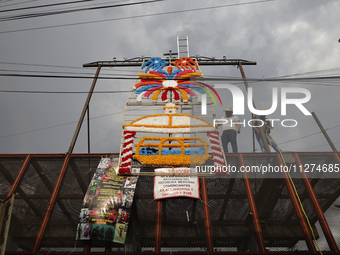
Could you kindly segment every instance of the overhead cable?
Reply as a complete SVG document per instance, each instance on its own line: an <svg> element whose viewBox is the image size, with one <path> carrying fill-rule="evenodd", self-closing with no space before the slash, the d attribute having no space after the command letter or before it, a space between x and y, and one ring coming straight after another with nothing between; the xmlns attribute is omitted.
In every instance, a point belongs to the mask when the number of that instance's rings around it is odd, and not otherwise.
<svg viewBox="0 0 340 255"><path fill-rule="evenodd" d="M108 19L92 21L88 21L72 23L65 24L59 25L55 25L40 27L21 29L5 31L1 31L0 34L16 32L30 31L50 28L63 27L88 24L99 23L111 21L114 21L130 19L146 17L157 16L163 15L180 13L187 12L198 11L210 9L215 9L220 8L237 6L254 4L275 1L273 0L259 0L261 1L244 2L246 3L231 4L215 6L205 7L192 9L182 10L172 11L159 13L147 14L125 17Z"/></svg>
<svg viewBox="0 0 340 255"><path fill-rule="evenodd" d="M114 8L127 6L144 4L163 1L165 0L152 0L148 1L138 2L121 4L90 7L73 9L69 9L57 11L49 11L32 13L26 14L16 15L4 17L0 17L0 21L11 21L15 20L31 18L48 16L53 15L64 14L82 11L98 10L101 9Z"/></svg>
<svg viewBox="0 0 340 255"><path fill-rule="evenodd" d="M86 91L35 91L11 90L0 90L0 93L18 93L37 94L82 94L86 93L87 94L90 92ZM112 93L110 94L125 93L129 93L132 91L130 90L128 91L94 91L91 93L96 93L107 94Z"/></svg>
<svg viewBox="0 0 340 255"><path fill-rule="evenodd" d="M86 2L95 1L97 0L80 0L76 1L72 1L68 2L56 3L44 5L40 5L25 7L18 8L14 9L0 10L0 14L2 12L6 12L17 11L30 9L43 8L47 7L56 6L72 4ZM0 6L0 7L4 7L2 6Z"/></svg>

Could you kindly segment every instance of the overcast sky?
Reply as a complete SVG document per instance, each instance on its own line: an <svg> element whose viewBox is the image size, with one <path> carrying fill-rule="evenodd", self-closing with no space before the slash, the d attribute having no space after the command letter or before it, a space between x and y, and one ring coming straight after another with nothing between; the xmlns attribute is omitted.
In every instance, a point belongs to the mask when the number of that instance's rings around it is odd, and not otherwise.
<svg viewBox="0 0 340 255"><path fill-rule="evenodd" d="M338 76L340 72L340 26L340 2L336 0L294 0L257 1L221 0L208 1L198 0L171 0L112 8L6 21L4 19L15 15L66 9L114 4L131 3L136 1L92 1L85 3L9 12L4 10L47 4L46 1L2 0L0 6L0 74L18 74L88 76L93 78L96 68L81 68L84 63L143 56L160 57L169 50L176 51L176 36L189 36L190 56L198 55L219 58L223 57L256 61L257 66L244 66L246 77L262 79L297 74L289 78L327 76ZM0 76L0 153L65 153L68 149L86 98L86 93L69 94L55 93L17 93L4 91L29 91L88 92L93 79L37 78ZM249 82L255 93L254 99L257 108L269 108L271 104L271 87L306 87L311 93L311 100L305 105L308 110L316 113L337 148L340 148L339 92L339 79L314 80L303 83L296 80L284 81ZM91 128L91 152L118 152L120 143L125 104L129 93L95 93L92 98L90 106ZM306 116L294 106L287 107L287 116L281 116L280 107L269 118L298 120L296 128L285 128L280 125L274 126L275 135L283 151L331 151L322 133L314 134L320 131L312 116ZM135 80L99 80L94 91L128 91L133 87ZM232 66L201 66L204 77L241 77L239 70ZM252 152L251 127L243 127L238 138L239 152ZM139 67L116 67L102 70L102 74L120 75L138 75ZM84 124L73 152L87 152L87 132ZM224 104L216 109L218 115L223 116L222 109L232 105L232 97L228 90L218 89ZM251 117L247 109L245 114L239 118L247 120ZM226 80L231 85L240 83ZM49 0L48 4L58 2ZM244 92L244 84L240 86Z"/></svg>

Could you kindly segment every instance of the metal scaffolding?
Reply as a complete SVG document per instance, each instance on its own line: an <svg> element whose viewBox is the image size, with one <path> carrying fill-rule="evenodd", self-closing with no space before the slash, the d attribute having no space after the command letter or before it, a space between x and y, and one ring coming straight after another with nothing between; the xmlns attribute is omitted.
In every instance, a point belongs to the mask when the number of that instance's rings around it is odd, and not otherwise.
<svg viewBox="0 0 340 255"><path fill-rule="evenodd" d="M109 253L161 253L169 250L179 255L185 251L198 254L217 253L224 251L233 251L239 254L247 254L289 252L305 241L305 254L315 254L317 250L305 218L294 193L292 183L285 174L272 178L267 175L262 177L253 173L232 173L227 177L200 178L201 200L185 198L168 199L162 202L153 200L153 176L141 176L136 190L134 204L131 214L131 224L125 245L95 241L76 242L75 238L80 208L88 185L100 159L104 157L119 157L115 154L0 154L0 176L1 188L0 199L5 199L15 194L12 217L9 233L6 254L61 254L67 252L79 254L104 252ZM340 178L329 178L326 173L320 172L308 177L304 171L297 171L293 177L293 181L317 239L326 239L322 247L325 252L339 253L338 243L332 234L336 234L324 214L335 202L340 194ZM291 167L310 165L340 165L339 152L292 152L284 155L286 163ZM229 153L227 156L230 166L251 166L269 163L274 166L284 165L278 153ZM142 168L143 173L153 169ZM316 229L316 224L320 224L321 230Z"/></svg>

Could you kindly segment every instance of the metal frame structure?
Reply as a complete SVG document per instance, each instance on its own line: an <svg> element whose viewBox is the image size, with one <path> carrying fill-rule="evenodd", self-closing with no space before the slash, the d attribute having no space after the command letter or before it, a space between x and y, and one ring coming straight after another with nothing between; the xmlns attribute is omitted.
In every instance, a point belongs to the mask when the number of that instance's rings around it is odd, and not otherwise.
<svg viewBox="0 0 340 255"><path fill-rule="evenodd" d="M71 199L82 200L84 191L89 183L84 182L82 177L84 169L78 168L73 160L92 160L99 162L101 157L117 157L119 153L113 154L102 154L0 154L0 168L1 178L9 182L7 194L0 194L0 199L5 199L16 193L16 200L21 200L25 202L30 210L42 218L38 233L32 241L34 244L32 250L23 252L6 250L6 254L61 254L64 252L48 251L42 241L51 234L47 229L57 206L66 217L70 226L76 226L77 219L65 205L64 199ZM273 192L278 189L269 183L275 183L276 179L263 179L260 187L254 189L253 177L244 172L241 177L230 175L228 189L223 195L211 194L211 187L212 179L201 178L201 196L203 207L206 250L209 254L214 253L219 254L216 250L219 237L216 236L216 229L219 225L228 224L231 228L234 224L223 219L218 221L212 219L211 212L217 208L212 201L217 199L221 199L228 204L230 200L246 199L249 205L249 219L244 220L242 224L249 225L249 231L254 233L256 240L257 251L235 252L237 254L244 254L273 253L267 248L272 247L275 235L271 238L268 231L273 230L275 226L279 229L291 228L302 233L300 237L292 237L292 246L299 240L305 240L308 250L303 254L313 254L318 253L305 219L303 215L291 182L285 174L280 181L284 183L286 192ZM321 227L329 248L323 254L339 254L339 249L327 222L324 213L335 201L340 195L340 187L327 193L315 193L315 189L322 179L322 175L307 179L306 173L302 171L300 176L302 181L296 184L298 190L304 190L298 194L302 202L310 201L313 207L307 211L307 215L314 215L309 219L315 231L314 225L317 220ZM294 158L289 164L303 165L315 162L322 162L326 164L340 164L340 152L296 152L289 155ZM279 154L273 153L227 153L228 161L240 166L250 165L259 160L275 160L275 165L283 165L282 159ZM162 253L162 241L170 240L162 230L167 224L164 217L168 208L158 200L154 212L155 218L154 253ZM21 184L29 177L27 173L28 169L33 169L39 174L40 182L44 185L46 190L50 190L49 194L43 195L36 195L27 193ZM292 208L294 212L290 215L286 213L287 219L275 222L266 216L271 214L280 199L290 199L292 203ZM60 195L60 189L65 181L65 173L72 170L79 185L78 195L66 194ZM40 158L52 163L56 160L63 161L59 172L55 173L58 177L54 183L48 178L49 174L42 164L37 162ZM98 247L98 243L94 244L90 241L86 241L74 254L98 253L92 247ZM235 182L243 181L245 191L244 195L236 195L229 191L235 189ZM21 166L14 179L9 172L12 165L11 161L22 161ZM49 200L48 205L44 214L36 205L36 201L43 198ZM269 211L263 210L261 201L267 199L261 195L263 189L272 195L266 207ZM100 245L107 253L111 253L117 245L109 243ZM301 227L287 226L287 222L291 222L295 214ZM150 200L152 196L141 194L137 192L135 196L136 201L145 199ZM225 214L228 206L218 206L221 214ZM13 218L17 219L17 208L14 204ZM261 222L267 218L265 231ZM225 237L232 239L233 234L228 233ZM145 237L146 243L150 242L152 238ZM329 183L334 182L336 179L330 179ZM59 245L63 246L62 237ZM323 199L322 206L318 200ZM142 214L142 210L135 213ZM130 251L123 251L124 255ZM290 245L288 240L285 245ZM93 163L92 168L97 164ZM201 252L191 252L196 254Z"/></svg>
<svg viewBox="0 0 340 255"><path fill-rule="evenodd" d="M112 61L99 61L83 64L83 67L96 67L100 66L105 67L109 67L136 66L140 67L146 59L147 60L151 58L152 57L148 57L142 56L141 57L129 58L131 59L124 58L124 60L117 60L114 57ZM239 64L246 65L256 65L256 63L257 62L240 59L227 59L224 55L223 58L216 58L206 57L198 55L194 56L190 57L193 58L197 59L197 63L201 66L202 65L229 65L238 66ZM174 52L173 55L175 54Z"/></svg>
<svg viewBox="0 0 340 255"><path fill-rule="evenodd" d="M196 200L192 202L192 218L196 219L200 212L203 217L202 222L194 222L198 228L204 228L203 234L196 237L190 233L177 239L169 233L169 227L186 229L183 223L170 222L166 215L170 209L165 201L157 201L154 209L148 209L148 213L153 213L151 226L155 229L151 232L147 222L143 224L139 216L146 213L141 206L146 201L153 202L152 190L137 191L135 195L135 209L131 221L136 223L130 230L130 238L135 239L137 232L143 233L138 242L141 247L152 247L153 253L159 254L166 253L163 248L173 248L171 241L175 239L184 246L188 248L201 247L201 252L194 249L190 252L170 252L174 254L221 254L218 249L222 247L237 247L235 254L257 254L261 253L286 254L291 252L287 251L274 252L271 248L276 247L292 248L300 241L305 241L307 249L303 254L314 254L318 252L301 205L304 202L313 205L306 210L312 229L318 235L315 224L318 220L329 248L323 254L340 254L339 249L325 217L324 213L340 195L340 185L336 185L338 179L330 179L334 187L329 193L317 193L322 177L322 173L312 178L307 177L302 166L300 180L296 185L299 191L298 197L294 183L285 172L278 178L259 178L245 172L224 177L200 178L201 196L202 205ZM0 154L0 177L5 186L1 189L0 199L4 200L16 193L15 200L24 204L27 211L42 220L38 225L39 229L35 234L23 232L15 234L27 241L24 245L21 240L12 240L22 251L8 249L5 254L61 254L66 253L79 254L116 253L114 254L143 253L140 247L131 248L111 243L103 243L84 241L76 251L64 241L73 242L65 233L77 225L79 208L74 208L67 204L69 199L81 203L91 178L86 178L95 168L101 157L119 157L119 153L111 154L76 154L72 153L93 92L102 67L127 66L141 66L147 57L120 60L102 61L84 64L83 67L97 67L96 73L67 154ZM271 153L227 153L228 164L240 166L256 165L260 162L270 162L280 167L285 164L279 154ZM315 161L319 164L340 164L340 154L336 152L323 152L307 153L295 152L285 156L290 157L290 165L301 166ZM247 82L242 65L256 65L256 62L238 59L218 59L195 56L198 65L231 65L239 67L246 87ZM236 220L225 219L226 213L231 210L232 200L242 204L242 213L247 215ZM12 221L24 230L28 230L32 224L20 221L18 206L14 206ZM70 193L60 191L67 180L64 178L71 172L77 185ZM30 185L22 186L23 182L30 178L33 172L41 186L41 192L36 193ZM279 220L275 220L273 214L278 212L282 201L290 200L289 211L285 211ZM224 192L214 192L214 182L223 182L227 187ZM54 221L58 210L61 214L65 225L59 226ZM87 172L76 164L76 160L88 161ZM14 175L12 171L13 165L20 166ZM51 169L39 163L42 158ZM41 200L48 201L45 206L40 206ZM55 166L56 159L63 163ZM100 253L94 248L100 247ZM245 187L240 189L240 182ZM194 247L195 239L199 239ZM51 242L56 247L49 246ZM260 185L256 186L258 180ZM52 236L55 240L51 241Z"/></svg>
<svg viewBox="0 0 340 255"><path fill-rule="evenodd" d="M90 128L89 105L94 89L100 73L102 67L111 67L127 66L131 67L133 66L137 66L141 67L150 57L146 57L142 56L142 57L131 58L131 59L124 58L124 60L117 60L114 57L113 61L100 61L84 64L83 67L98 67L95 75L80 117L72 140L68 150L68 154L72 153L84 119L86 112L88 116L87 120L88 142L88 153L90 153ZM197 55L192 57L196 62L199 66L204 65L230 65L237 66L240 70L246 88L248 91L248 83L243 69L243 65L256 65L257 62L240 59L227 59L224 55L222 59L206 57ZM130 102L133 91L131 91L128 101L125 108L124 123L125 124L127 112L127 106L139 106L142 104L135 102ZM183 108L183 103L177 103L180 107L181 112L185 109L194 110L195 103L184 103L185 108ZM262 130L260 130L262 139L265 146L267 152L270 152L265 136ZM179 58L172 57L172 52L168 53L163 55L170 55L166 59L171 63ZM159 105L163 106L163 103L142 103L145 105L155 106ZM188 43L188 36L185 40L187 45L181 45L187 47L187 53L189 56ZM254 130L252 130L253 136L253 151L255 152ZM215 118L213 107L212 109L213 118ZM180 39L178 38L178 45L180 45ZM121 143L121 147L122 145L123 135L122 134ZM173 55L179 55L179 53L173 53ZM211 101L209 104L211 105Z"/></svg>

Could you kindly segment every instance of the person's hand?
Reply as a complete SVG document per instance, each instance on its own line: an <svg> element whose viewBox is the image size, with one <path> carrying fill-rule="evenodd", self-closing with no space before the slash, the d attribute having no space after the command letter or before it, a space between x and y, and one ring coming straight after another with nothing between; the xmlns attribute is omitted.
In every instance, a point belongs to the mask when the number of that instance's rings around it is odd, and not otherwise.
<svg viewBox="0 0 340 255"><path fill-rule="evenodd" d="M240 134L240 130L237 130L237 133Z"/></svg>

